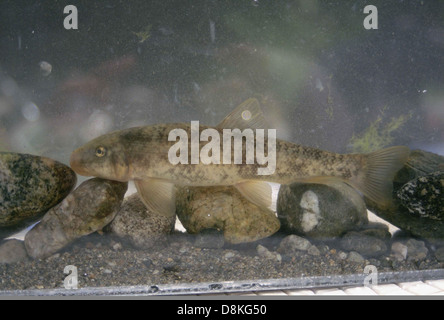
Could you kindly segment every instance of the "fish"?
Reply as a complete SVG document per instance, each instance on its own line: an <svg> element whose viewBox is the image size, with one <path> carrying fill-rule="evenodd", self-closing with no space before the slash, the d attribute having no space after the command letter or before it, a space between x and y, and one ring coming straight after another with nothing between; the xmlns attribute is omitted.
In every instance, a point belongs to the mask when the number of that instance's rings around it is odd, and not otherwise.
<svg viewBox="0 0 444 320"><path fill-rule="evenodd" d="M392 201L393 178L406 161L410 153L410 148L403 146L390 147L367 154L339 154L282 140L275 139L275 170L270 174L259 175L257 170L263 167L263 163L256 161L250 164L218 163L173 164L169 158L169 151L177 143L169 139L169 133L173 130L182 129L190 136L193 122L149 125L114 131L96 138L73 151L70 158L70 165L77 174L84 176L93 176L116 181L134 181L138 194L149 209L159 214L169 216L175 215L175 186L233 186L248 200L261 207L270 208L272 203L272 188L270 183L289 184L294 182L323 183L334 181L344 181L360 192L363 196L383 206L390 206ZM254 98L249 98L236 108L218 125L214 127L200 125L199 130L214 129L223 135L225 129L265 129L267 125L258 100ZM264 139L264 150L269 150L270 139ZM211 142L199 141L199 151ZM246 144L242 145L243 158L246 158ZM188 158L193 151L189 144Z"/></svg>

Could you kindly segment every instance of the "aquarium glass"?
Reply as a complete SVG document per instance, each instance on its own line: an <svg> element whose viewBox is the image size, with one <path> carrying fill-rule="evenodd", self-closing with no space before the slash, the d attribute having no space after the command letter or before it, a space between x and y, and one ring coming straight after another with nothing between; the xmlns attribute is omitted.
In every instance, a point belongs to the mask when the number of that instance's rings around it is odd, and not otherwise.
<svg viewBox="0 0 444 320"><path fill-rule="evenodd" d="M2 194L0 206L0 293L70 291L101 295L133 286L145 294L201 292L258 291L264 289L318 287L344 284L365 285L370 281L390 282L403 277L408 281L442 277L444 253L444 1L325 1L207 0L185 1L43 1L1 0L0 7L0 179ZM219 137L222 146L223 129L251 130L255 142L252 163L246 163L249 154L245 149L239 165L221 177L218 173L226 164L210 162L223 157L209 144ZM72 156L73 151L96 138L116 131L121 136L101 142L87 154L99 163L86 171L85 154ZM178 157L189 148L171 147L186 130L175 131L169 142L165 137L174 128L188 128L197 124L197 136L190 137L190 154ZM22 188L35 203L31 213L16 193ZM41 156L63 164L66 171L54 173L54 163L41 162ZM193 141L207 146L206 153L193 153ZM54 191L57 202L44 207L42 197L49 197ZM170 168L150 154L166 157L170 150ZM14 218L19 210L27 210L26 219ZM138 131L130 128L151 126L157 130ZM270 187L270 199L262 194L266 184ZM105 170L109 164L129 169ZM272 173L255 173L268 166ZM271 209L260 206L271 199ZM232 113L239 105L247 109ZM257 154L262 142L262 159ZM271 157L278 157L274 169ZM223 120L231 113L231 121Z"/></svg>

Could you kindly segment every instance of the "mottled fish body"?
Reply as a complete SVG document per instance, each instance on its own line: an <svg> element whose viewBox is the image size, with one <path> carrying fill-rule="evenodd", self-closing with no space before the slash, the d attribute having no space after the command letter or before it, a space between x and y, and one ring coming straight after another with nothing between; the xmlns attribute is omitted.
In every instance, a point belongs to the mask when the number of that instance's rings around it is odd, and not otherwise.
<svg viewBox="0 0 444 320"><path fill-rule="evenodd" d="M332 179L339 179L348 183L360 191L367 197L379 203L388 205L391 198L392 183L394 175L402 166L408 157L409 151L408 147L392 147L368 154L338 154L279 140L270 141L265 137L263 150L270 152L270 143L276 155L274 171L267 175L258 175L258 169L267 166L258 161L256 153L253 163L247 164L245 160L247 152L246 143L242 143L242 164L223 163L223 138L220 139L220 164L205 164L200 161L192 165L191 156L196 146L189 143L186 152L188 159L187 164L172 164L168 154L177 141L169 141L170 131L177 129L183 130L190 138L193 130L191 123L173 123L131 128L113 132L97 138L72 153L71 166L79 175L92 176L121 181L133 180L142 199L149 208L161 214L170 215L175 213L174 185L189 186L220 186L233 185L248 199L258 205L267 207L271 206L271 188L267 182L287 184L297 181L317 182L322 183ZM222 123L215 127L200 126L199 132L208 129L216 129L222 138L225 129L265 129L265 124L256 99L249 99L227 116ZM199 141L199 152L210 142ZM252 116L246 121L242 116L247 110ZM232 143L231 154L236 152Z"/></svg>

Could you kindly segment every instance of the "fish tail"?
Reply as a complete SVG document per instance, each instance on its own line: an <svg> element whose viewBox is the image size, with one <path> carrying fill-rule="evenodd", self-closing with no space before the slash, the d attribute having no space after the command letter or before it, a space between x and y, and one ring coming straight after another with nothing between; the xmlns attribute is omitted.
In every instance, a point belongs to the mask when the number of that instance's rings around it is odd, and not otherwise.
<svg viewBox="0 0 444 320"><path fill-rule="evenodd" d="M411 150L408 147L400 146L395 147L391 147L368 154L364 155L364 165L362 174L352 183L364 194L364 196L382 206L387 207L392 204L392 198L393 182L395 175L403 166L407 160Z"/></svg>

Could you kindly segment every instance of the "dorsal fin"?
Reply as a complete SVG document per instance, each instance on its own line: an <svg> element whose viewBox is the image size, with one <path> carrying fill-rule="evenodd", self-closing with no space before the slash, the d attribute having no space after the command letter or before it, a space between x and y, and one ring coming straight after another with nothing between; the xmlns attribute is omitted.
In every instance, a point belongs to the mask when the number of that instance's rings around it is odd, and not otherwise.
<svg viewBox="0 0 444 320"><path fill-rule="evenodd" d="M266 129L268 128L258 100L254 98L249 98L233 110L216 128L223 129L233 129L237 128L243 130L247 128L256 129Z"/></svg>

